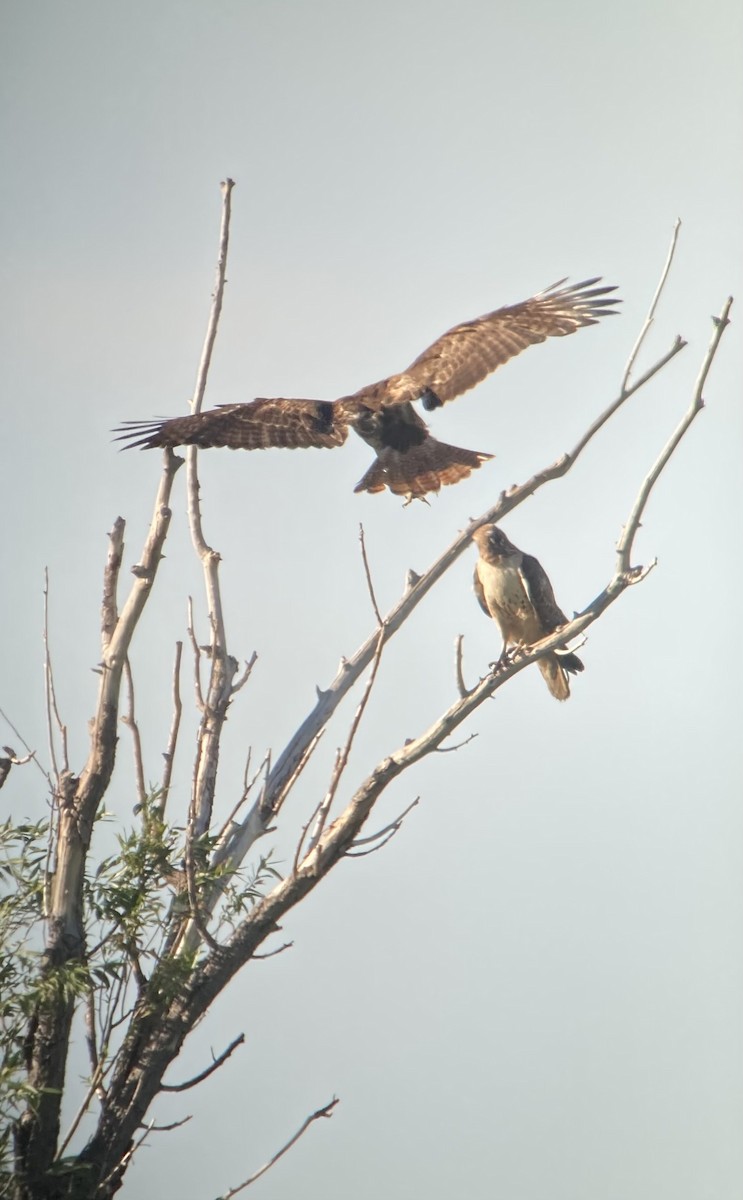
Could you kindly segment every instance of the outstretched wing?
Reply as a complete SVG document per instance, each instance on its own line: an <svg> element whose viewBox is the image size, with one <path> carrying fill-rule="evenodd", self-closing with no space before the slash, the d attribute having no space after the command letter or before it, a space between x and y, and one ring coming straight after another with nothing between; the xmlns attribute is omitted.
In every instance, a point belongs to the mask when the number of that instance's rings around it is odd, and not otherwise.
<svg viewBox="0 0 743 1200"><path fill-rule="evenodd" d="M455 398L473 387L502 365L528 347L550 338L572 334L581 327L596 324L602 316L617 315L612 305L620 302L611 296L616 287L595 287L601 280L597 277L572 286L562 287L564 279L520 304L504 307L474 320L455 326L425 350L401 376L392 378L405 383L398 394L396 388L391 397L392 403L422 397L424 408L431 410Z"/></svg>
<svg viewBox="0 0 743 1200"><path fill-rule="evenodd" d="M116 440L127 441L128 447L153 448L193 444L203 448L224 447L235 449L334 447L342 445L348 436L348 419L329 401L277 398L266 399L260 398L248 403L226 405L201 413L173 419L125 422L115 431L121 436Z"/></svg>

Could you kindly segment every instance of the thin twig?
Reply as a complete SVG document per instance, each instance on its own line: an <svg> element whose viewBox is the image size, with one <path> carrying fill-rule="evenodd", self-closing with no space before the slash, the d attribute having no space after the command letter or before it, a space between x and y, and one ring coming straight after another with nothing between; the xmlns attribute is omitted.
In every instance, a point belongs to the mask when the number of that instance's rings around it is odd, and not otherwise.
<svg viewBox="0 0 743 1200"><path fill-rule="evenodd" d="M254 1183L272 1167L302 1136L312 1123L321 1118L329 1118L339 1101L335 1096L331 1102L307 1117L300 1128L286 1144L266 1163L260 1169L239 1185L228 1190L219 1200L229 1200L240 1192Z"/></svg>
<svg viewBox="0 0 743 1200"><path fill-rule="evenodd" d="M242 1032L238 1037L234 1039L222 1053L214 1059L210 1066L189 1080L181 1084L175 1085L161 1083L160 1090L167 1092L182 1092L200 1084L221 1066L232 1054L236 1048L245 1043L245 1036Z"/></svg>
<svg viewBox="0 0 743 1200"><path fill-rule="evenodd" d="M70 1124L69 1129L62 1140L55 1154L55 1160L59 1161L63 1156L82 1120L88 1111L93 1098L100 1092L103 1074L100 1064L97 1064L92 1073L90 1082L82 1101Z"/></svg>
<svg viewBox="0 0 743 1200"><path fill-rule="evenodd" d="M257 960L264 960L272 958L280 954L294 946L294 941L284 943L274 950L263 953L255 953L252 955L252 959Z"/></svg>
<svg viewBox="0 0 743 1200"><path fill-rule="evenodd" d="M315 751L324 733L321 728L305 748L302 756L297 763L293 771L286 780L281 792L276 795L276 802L272 803L271 810L274 817L279 814L283 805L293 789ZM257 807L257 811L262 814L265 806L265 800L271 778L271 771L268 770L261 793L260 802Z"/></svg>
<svg viewBox="0 0 743 1200"><path fill-rule="evenodd" d="M124 553L124 542L125 522L122 517L117 517L109 534L109 545L104 577L101 618L101 633L102 651L104 657L118 620L117 586Z"/></svg>
<svg viewBox="0 0 743 1200"><path fill-rule="evenodd" d="M47 732L50 758L55 779L59 781L60 775L69 770L67 750L67 730L59 714L55 693L49 636L49 579L48 568L44 568L44 623L43 628L45 687L46 699ZM62 768L60 772L55 749L53 726L55 720L61 741Z"/></svg>
<svg viewBox="0 0 743 1200"><path fill-rule="evenodd" d="M171 1132L183 1126L193 1119L193 1115L190 1114L185 1117L177 1121L172 1122L165 1125L160 1125L150 1122L147 1127L147 1135L152 1132Z"/></svg>
<svg viewBox="0 0 743 1200"><path fill-rule="evenodd" d="M469 693L464 681L462 659L463 655L463 635L459 634L455 639L455 677L458 693L463 698Z"/></svg>
<svg viewBox="0 0 743 1200"><path fill-rule="evenodd" d="M199 711L203 713L205 709L201 677L201 658L202 652L197 639L195 631L193 607L193 600L189 595L187 605L187 630L192 647L194 658L194 682L196 702Z"/></svg>
<svg viewBox="0 0 743 1200"><path fill-rule="evenodd" d="M308 853L312 851L322 834L341 779L347 765L352 746L375 683L385 643L385 628L382 622L379 627L378 642L369 676L355 713L344 745L337 756L327 794L320 808L315 828L310 841Z"/></svg>
<svg viewBox="0 0 743 1200"><path fill-rule="evenodd" d="M467 745L478 737L477 733L473 732L461 741L450 746L440 746L436 749L438 754L455 753Z"/></svg>
<svg viewBox="0 0 743 1200"><path fill-rule="evenodd" d="M618 563L618 570L626 573L630 570L629 559L633 540L639 526L642 515L651 491L657 479L695 418L704 407L703 391L710 368L725 329L729 323L729 314L734 299L730 296L725 303L719 317L713 317L714 331L698 376L689 408L643 482L617 547Z"/></svg>
<svg viewBox="0 0 743 1200"><path fill-rule="evenodd" d="M173 672L172 697L173 701L173 712L167 748L163 755L165 764L157 807L160 817L163 817L169 794L172 778L178 736L182 712L182 703L180 693L180 673L182 657L183 643L179 639L176 643L176 651Z"/></svg>
<svg viewBox="0 0 743 1200"><path fill-rule="evenodd" d="M192 414L200 412L202 407L213 349L216 339L224 292L229 241L231 210L231 193L235 185L233 179L227 178L220 184L223 200L215 288L202 353L197 372L195 391L191 407Z"/></svg>
<svg viewBox="0 0 743 1200"><path fill-rule="evenodd" d="M183 1125L192 1119L191 1115L179 1121L166 1126L156 1126L153 1119L142 1127L143 1131L140 1137L132 1143L120 1160L116 1163L98 1185L99 1194L104 1195L109 1187L116 1181L122 1180L132 1160L151 1132L159 1132L170 1131Z"/></svg>
<svg viewBox="0 0 743 1200"><path fill-rule="evenodd" d="M344 852L344 856L348 858L358 858L368 856L384 848L392 839L398 831L397 829L390 829L387 833L378 840L377 844L370 846L364 850L358 850L354 848L358 843L354 841L351 846Z"/></svg>
<svg viewBox="0 0 743 1200"><path fill-rule="evenodd" d="M572 450L547 471L535 477L539 481L538 486L552 479L564 475L589 442L603 426L626 401L646 384L682 350L686 347L687 342L679 336L668 351L633 384L626 386L622 384L622 389L614 401L604 410L581 438ZM516 502L520 503L525 496L534 493L525 490L531 486L531 480L523 488L510 491L508 497L516 496ZM555 468L564 464L564 469L555 470Z"/></svg>
<svg viewBox="0 0 743 1200"><path fill-rule="evenodd" d="M243 790L239 799L227 817L217 836L221 839L234 822L237 814L246 802L261 773L265 778L270 768L270 749L253 775L249 778L249 773L252 754L252 748L249 748L243 778Z"/></svg>
<svg viewBox="0 0 743 1200"><path fill-rule="evenodd" d="M399 831L405 818L420 801L419 795L403 811L400 815L381 829L370 835L355 838L350 848L345 851L346 857L361 857L380 849ZM365 845L369 847L365 850L356 849Z"/></svg>
<svg viewBox="0 0 743 1200"><path fill-rule="evenodd" d="M252 670L258 658L257 652L253 651L250 659L245 662L245 666L242 674L235 681L232 686L232 693L233 695L240 691L247 683L252 673Z"/></svg>
<svg viewBox="0 0 743 1200"><path fill-rule="evenodd" d="M11 765L18 766L26 765L29 762L35 759L35 752L31 751L24 756L18 756L14 749L8 746L3 746L2 748L9 759Z"/></svg>
<svg viewBox="0 0 743 1200"><path fill-rule="evenodd" d="M238 667L237 661L227 654L224 618L218 572L220 556L206 541L202 523L198 469L198 448L191 444L186 451L188 519L193 547L201 562L211 631L211 655L210 676L199 729L196 768L191 798L192 828L195 836L200 837L209 830L213 806L221 733L232 694L233 683ZM197 373L196 385L191 410L194 414L201 411L224 295L230 227L232 180L227 179L221 183L222 209L216 279L204 343Z"/></svg>
<svg viewBox="0 0 743 1200"><path fill-rule="evenodd" d="M633 367L642 345L652 325L657 306L671 267L681 226L681 221L678 217L673 228L671 240L665 264L658 284L643 325L629 356L622 380L622 392L626 391L629 384L629 378Z"/></svg>
<svg viewBox="0 0 743 1200"><path fill-rule="evenodd" d="M377 602L374 588L366 549L364 528L362 523L359 523L359 538L363 563L367 586L372 606L379 627L383 626L383 620Z"/></svg>
<svg viewBox="0 0 743 1200"><path fill-rule="evenodd" d="M95 1014L95 994L91 983L86 995L85 1014L85 1039L88 1050L90 1061L94 1072L98 1069L99 1058L96 1041Z"/></svg>
<svg viewBox="0 0 743 1200"><path fill-rule="evenodd" d="M133 679L129 657L127 656L124 665L124 678L126 683L128 700L128 712L121 716L121 721L128 726L132 733L136 786L140 810L144 807L146 800L146 790L140 733L135 714L135 707Z"/></svg>
<svg viewBox="0 0 743 1200"><path fill-rule="evenodd" d="M17 728L0 706L0 717L8 726L27 751L28 759L34 761L38 768L42 773L50 786L51 788L51 778L48 772L45 770L36 757L36 751L32 750Z"/></svg>

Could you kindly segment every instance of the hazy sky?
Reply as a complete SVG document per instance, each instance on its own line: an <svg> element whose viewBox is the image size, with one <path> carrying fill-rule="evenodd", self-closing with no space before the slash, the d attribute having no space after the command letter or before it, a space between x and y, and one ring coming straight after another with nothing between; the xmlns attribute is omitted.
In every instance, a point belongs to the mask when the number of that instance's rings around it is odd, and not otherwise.
<svg viewBox="0 0 743 1200"><path fill-rule="evenodd" d="M236 179L228 289L207 404L276 395L334 397L402 368L450 324L525 298L563 276L602 275L621 289L623 316L532 351L432 420L441 439L496 454L494 462L426 506L352 493L372 454L358 438L338 452L204 453L200 466L207 536L219 548L231 653L260 656L251 683L232 708L221 766L220 814L235 803L248 746L275 754L373 624L357 545L362 520L381 607L398 599L408 567L420 571L501 492L567 451L614 394L656 284L676 216L684 222L677 256L640 370L683 334L689 347L608 425L567 478L544 489L503 524L511 538L543 561L565 610L581 609L609 580L615 542L639 484L688 403L716 314L729 294L741 297L741 6L666 3L330 2L6 3L1 6L4 460L0 488L4 533L0 703L44 761L42 570L49 566L56 684L76 770L83 764L97 681L101 574L112 520L126 516L128 562L137 562L159 478L159 455L116 452L109 432L120 420L187 411L212 289L222 177ZM156 1121L194 1120L143 1148L121 1195L209 1200L259 1167L312 1111L338 1094L342 1104L252 1190L257 1198L545 1200L737 1200L743 1190L741 742L741 310L736 308L705 392L707 405L655 491L636 544L636 561L659 565L591 630L569 704L554 703L535 668L522 673L467 727L477 740L406 775L383 798L375 828L421 795L402 831L383 853L343 865L284 925L295 949L243 972L196 1034L167 1078L187 1079L244 1029L247 1044L201 1088L156 1106ZM453 638L464 633L466 677L483 674L501 644L470 592L474 551L458 562L390 647L340 798L345 800L378 759L421 730L454 699ZM149 778L157 780L170 722L170 665L192 593L204 628L200 575L188 545L183 478L177 480L168 553L132 656ZM290 804L275 849L284 862L324 786L353 709L345 706ZM45 812L40 774L13 771L2 801L18 819ZM119 766L108 806L129 826L135 798L127 732L122 727ZM174 803L186 808L193 713L188 714Z"/></svg>

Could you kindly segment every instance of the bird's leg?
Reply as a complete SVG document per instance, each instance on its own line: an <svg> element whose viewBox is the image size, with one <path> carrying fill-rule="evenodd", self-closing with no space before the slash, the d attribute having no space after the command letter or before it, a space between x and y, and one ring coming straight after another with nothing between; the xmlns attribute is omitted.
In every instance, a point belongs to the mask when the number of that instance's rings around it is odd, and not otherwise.
<svg viewBox="0 0 743 1200"><path fill-rule="evenodd" d="M496 661L489 664L491 670L495 673L506 668L509 664L510 659L507 639L504 638L500 655Z"/></svg>

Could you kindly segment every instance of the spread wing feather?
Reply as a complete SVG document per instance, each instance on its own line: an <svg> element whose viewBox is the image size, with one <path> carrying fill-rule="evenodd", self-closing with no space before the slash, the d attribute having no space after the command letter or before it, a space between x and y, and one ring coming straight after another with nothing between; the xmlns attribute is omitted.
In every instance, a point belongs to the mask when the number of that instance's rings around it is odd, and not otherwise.
<svg viewBox="0 0 743 1200"><path fill-rule="evenodd" d="M334 447L344 444L348 434L348 423L333 403L321 401L277 398L266 399L260 398L251 402L220 406L202 413L167 420L127 421L115 431L130 447L151 448L193 444L203 448L224 447L235 449Z"/></svg>
<svg viewBox="0 0 743 1200"><path fill-rule="evenodd" d="M616 287L594 287L601 280L597 277L572 286L562 287L562 280L524 302L501 308L474 320L456 326L444 334L417 358L404 374L414 385L414 390L423 397L424 408L431 409L450 401L473 387L498 368L530 346L552 337L570 335L582 327L597 323L602 316L615 315L617 310L611 307L616 301L610 295Z"/></svg>

